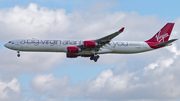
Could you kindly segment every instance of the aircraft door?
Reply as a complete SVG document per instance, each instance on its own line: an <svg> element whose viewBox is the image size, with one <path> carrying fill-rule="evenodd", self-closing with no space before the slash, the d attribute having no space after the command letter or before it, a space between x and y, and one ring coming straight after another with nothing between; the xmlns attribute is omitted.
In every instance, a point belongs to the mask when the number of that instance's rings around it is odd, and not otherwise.
<svg viewBox="0 0 180 101"><path fill-rule="evenodd" d="M16 46L19 46L19 40L16 40L15 43Z"/></svg>

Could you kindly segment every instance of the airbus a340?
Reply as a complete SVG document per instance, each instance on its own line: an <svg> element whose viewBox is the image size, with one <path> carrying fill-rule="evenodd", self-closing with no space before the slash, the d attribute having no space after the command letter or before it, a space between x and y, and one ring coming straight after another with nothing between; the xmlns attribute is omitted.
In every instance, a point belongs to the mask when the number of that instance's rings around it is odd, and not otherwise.
<svg viewBox="0 0 180 101"><path fill-rule="evenodd" d="M171 45L171 43L177 40L178 39L173 39L169 40L170 35L174 25L174 23L168 23L150 39L149 40L140 42L141 41L111 41L112 39L124 31L124 27L122 28L118 31L114 33L104 37L98 39L92 40L51 40L31 39L22 39L14 40L10 41L4 45L6 47L13 50L17 51L17 56L20 57L20 51L40 52L65 52L68 59L69 58L77 58L78 56L85 57L90 57L90 60L94 60L96 62L99 58L100 57L98 54L114 53L119 54L128 54L144 52L160 48Z"/></svg>

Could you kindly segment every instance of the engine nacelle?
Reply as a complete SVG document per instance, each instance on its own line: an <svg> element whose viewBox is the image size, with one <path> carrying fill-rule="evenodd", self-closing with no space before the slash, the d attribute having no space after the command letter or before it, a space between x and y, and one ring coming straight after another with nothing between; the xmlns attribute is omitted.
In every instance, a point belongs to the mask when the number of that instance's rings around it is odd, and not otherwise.
<svg viewBox="0 0 180 101"><path fill-rule="evenodd" d="M94 47L98 45L99 44L94 41L84 41L84 42L83 46L89 48L96 48Z"/></svg>
<svg viewBox="0 0 180 101"><path fill-rule="evenodd" d="M78 52L82 50L78 47L74 47L76 46L72 47L74 46L70 47L67 47L67 53L78 53Z"/></svg>
<svg viewBox="0 0 180 101"><path fill-rule="evenodd" d="M66 56L68 58L77 58L79 56L75 53L67 53Z"/></svg>

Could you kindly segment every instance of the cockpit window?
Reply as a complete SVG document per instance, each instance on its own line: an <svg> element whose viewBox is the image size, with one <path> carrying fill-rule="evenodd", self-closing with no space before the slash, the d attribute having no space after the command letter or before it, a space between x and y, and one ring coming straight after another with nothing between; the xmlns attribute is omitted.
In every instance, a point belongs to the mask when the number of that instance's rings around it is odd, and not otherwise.
<svg viewBox="0 0 180 101"><path fill-rule="evenodd" d="M10 43L11 43L11 41L7 42Z"/></svg>

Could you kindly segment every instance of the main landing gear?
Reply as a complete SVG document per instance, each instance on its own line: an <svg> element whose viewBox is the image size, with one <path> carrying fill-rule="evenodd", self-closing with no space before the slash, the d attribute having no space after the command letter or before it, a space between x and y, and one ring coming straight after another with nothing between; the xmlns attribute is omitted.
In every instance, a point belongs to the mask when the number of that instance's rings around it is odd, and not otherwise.
<svg viewBox="0 0 180 101"><path fill-rule="evenodd" d="M94 62L98 62L96 61L98 60L100 56L98 55L96 55L92 54L90 58L90 60L94 60Z"/></svg>
<svg viewBox="0 0 180 101"><path fill-rule="evenodd" d="M17 53L17 57L20 57L20 51L17 51L18 55Z"/></svg>

